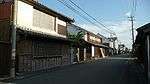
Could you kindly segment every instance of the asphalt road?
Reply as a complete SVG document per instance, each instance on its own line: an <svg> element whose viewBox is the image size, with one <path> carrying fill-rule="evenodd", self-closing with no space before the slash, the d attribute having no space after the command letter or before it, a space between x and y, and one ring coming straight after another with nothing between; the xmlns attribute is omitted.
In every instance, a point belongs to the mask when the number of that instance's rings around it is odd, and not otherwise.
<svg viewBox="0 0 150 84"><path fill-rule="evenodd" d="M43 73L39 75L34 76L27 78L19 80L10 81L9 83L20 84L144 84L144 83L137 73L136 68L133 68L136 70L132 70L134 69L130 67L135 65L133 65L129 62L134 60L130 59L122 59L118 58L120 59L101 59L94 61L93 61L86 63L75 65L58 70L51 72Z"/></svg>

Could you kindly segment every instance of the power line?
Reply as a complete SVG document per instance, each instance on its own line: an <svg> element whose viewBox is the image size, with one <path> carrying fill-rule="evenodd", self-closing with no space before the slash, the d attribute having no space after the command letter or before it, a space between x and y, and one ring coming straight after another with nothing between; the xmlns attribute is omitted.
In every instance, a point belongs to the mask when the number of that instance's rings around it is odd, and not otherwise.
<svg viewBox="0 0 150 84"><path fill-rule="evenodd" d="M86 20L92 24L99 28L101 28L101 27L93 22L88 18L82 14L77 10L75 9L70 5L64 1L60 0L56 0L58 1L64 5L68 8L72 10L74 12L80 16L84 19ZM111 34L112 34L112 32L106 29L104 29L105 31Z"/></svg>
<svg viewBox="0 0 150 84"><path fill-rule="evenodd" d="M60 0L56 0L58 1L64 5L68 8L72 10L74 12L80 16L84 19L91 23L95 26L101 29L101 27L98 25L94 23L88 18L82 14L77 10L75 9L65 1ZM110 33L111 38L113 34L114 35L117 37L118 36L114 33L111 33L113 32L107 29L104 29L103 27L103 31L104 30L109 33ZM95 18L95 20L96 20L96 19Z"/></svg>
<svg viewBox="0 0 150 84"><path fill-rule="evenodd" d="M133 12L136 12L137 8L137 0L135 0L135 8L134 6L135 11Z"/></svg>
<svg viewBox="0 0 150 84"><path fill-rule="evenodd" d="M137 7L137 0L133 0L132 2L131 15L134 16L135 16L135 14Z"/></svg>
<svg viewBox="0 0 150 84"><path fill-rule="evenodd" d="M92 22L86 17L78 11L66 3L59 0L56 1L58 1L65 5L66 7L70 9L74 12L78 14L83 18L93 24L95 23Z"/></svg>
<svg viewBox="0 0 150 84"><path fill-rule="evenodd" d="M132 29L127 29L120 32L117 32L117 34L120 34L128 32L132 30ZM135 30L137 29L135 28L133 29Z"/></svg>
<svg viewBox="0 0 150 84"><path fill-rule="evenodd" d="M115 35L115 32L114 32L106 27L103 23L100 22L94 17L89 14L84 10L71 0L69 0L71 3L83 12L91 18L96 22L108 30L114 33L111 33Z"/></svg>

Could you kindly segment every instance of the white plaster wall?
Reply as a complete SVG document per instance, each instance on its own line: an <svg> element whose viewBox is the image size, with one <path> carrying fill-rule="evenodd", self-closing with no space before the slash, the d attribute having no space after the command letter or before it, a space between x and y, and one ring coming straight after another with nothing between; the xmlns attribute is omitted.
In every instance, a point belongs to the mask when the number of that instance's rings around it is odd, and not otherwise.
<svg viewBox="0 0 150 84"><path fill-rule="evenodd" d="M94 41L96 41L100 43L102 41L98 38L93 36L90 36L90 39Z"/></svg>
<svg viewBox="0 0 150 84"><path fill-rule="evenodd" d="M94 57L94 46L90 46L92 47L92 57Z"/></svg>
<svg viewBox="0 0 150 84"><path fill-rule="evenodd" d="M33 21L33 6L27 4L21 1L18 1L18 5L17 16L17 25L25 27L32 27Z"/></svg>
<svg viewBox="0 0 150 84"><path fill-rule="evenodd" d="M59 24L63 26L67 26L66 22L57 18L56 19L56 24Z"/></svg>
<svg viewBox="0 0 150 84"><path fill-rule="evenodd" d="M87 34L84 35L84 40L87 41Z"/></svg>
<svg viewBox="0 0 150 84"><path fill-rule="evenodd" d="M109 42L109 45L112 49L113 47L113 42Z"/></svg>
<svg viewBox="0 0 150 84"><path fill-rule="evenodd" d="M84 62L87 58L86 57L86 48L84 48Z"/></svg>
<svg viewBox="0 0 150 84"><path fill-rule="evenodd" d="M92 36L88 37L92 40L96 39Z"/></svg>
<svg viewBox="0 0 150 84"><path fill-rule="evenodd" d="M42 12L36 9L33 9L33 26L38 27L36 28L40 27L38 28L43 29L49 31L54 31L54 27L55 17L52 16Z"/></svg>
<svg viewBox="0 0 150 84"><path fill-rule="evenodd" d="M115 47L117 50L117 54L118 52L118 44L119 44L117 40L115 43Z"/></svg>

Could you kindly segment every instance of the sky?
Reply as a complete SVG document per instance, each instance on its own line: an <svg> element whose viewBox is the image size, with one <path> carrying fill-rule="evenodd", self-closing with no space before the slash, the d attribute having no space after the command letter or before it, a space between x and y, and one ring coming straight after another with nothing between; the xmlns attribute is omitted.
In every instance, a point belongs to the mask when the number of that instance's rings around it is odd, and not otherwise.
<svg viewBox="0 0 150 84"><path fill-rule="evenodd" d="M95 18L100 22L104 24L109 29L116 33L117 37L118 37L119 43L123 43L124 44L129 48L131 48L132 44L131 29L131 23L129 20L128 16L131 12L131 10L133 6L133 0L71 0L75 3L82 8L82 9ZM97 27L85 20L77 14L73 12L73 11L69 9L57 0L40 0L40 4L41 3L56 11L61 13L65 15L75 19L75 24L96 34L97 33L99 33L107 37L108 37L111 35L103 29L104 27L99 28ZM134 23L135 35L136 37L136 29L145 24L150 22L150 11L147 10L150 9L150 0L137 0L137 5L136 10L134 13L135 19ZM70 5L69 0L63 0L61 1L66 1ZM77 9L76 7L75 9Z"/></svg>

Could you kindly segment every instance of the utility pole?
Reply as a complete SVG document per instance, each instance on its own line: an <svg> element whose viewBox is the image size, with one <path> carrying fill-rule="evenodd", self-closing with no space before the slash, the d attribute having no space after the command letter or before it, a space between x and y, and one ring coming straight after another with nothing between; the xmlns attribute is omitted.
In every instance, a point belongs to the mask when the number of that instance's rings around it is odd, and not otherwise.
<svg viewBox="0 0 150 84"><path fill-rule="evenodd" d="M132 16L128 17L129 19L129 21L131 21L132 35L132 50L133 50L134 38L134 22L133 24L134 20L134 16L130 15Z"/></svg>
<svg viewBox="0 0 150 84"><path fill-rule="evenodd" d="M15 68L16 60L16 28L17 18L16 14L17 16L17 1L19 0L13 0L13 5L12 9L13 7L12 11L13 9L12 14L13 14L12 18L13 18L11 22L12 33L11 40L12 47L11 60L11 66L10 73L10 77L15 78L16 72Z"/></svg>

